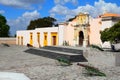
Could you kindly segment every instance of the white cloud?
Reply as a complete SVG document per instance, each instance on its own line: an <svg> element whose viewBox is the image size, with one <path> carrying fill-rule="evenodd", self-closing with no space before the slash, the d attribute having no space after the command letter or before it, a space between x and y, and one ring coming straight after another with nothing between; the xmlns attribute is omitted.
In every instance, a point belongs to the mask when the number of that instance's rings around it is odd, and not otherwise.
<svg viewBox="0 0 120 80"><path fill-rule="evenodd" d="M95 2L94 6L96 11L102 13L106 11L109 12L116 13L120 13L120 6L118 6L114 3L107 3L103 0L99 0L99 2Z"/></svg>
<svg viewBox="0 0 120 80"><path fill-rule="evenodd" d="M98 16L98 12L97 14L96 9L95 7L88 4L85 6L80 6L76 9L73 10L73 13L74 11L76 15L81 12L84 12L82 13L87 12L93 17L94 17Z"/></svg>
<svg viewBox="0 0 120 80"><path fill-rule="evenodd" d="M55 4L64 4L69 2L73 4L78 4L78 0L54 0Z"/></svg>
<svg viewBox="0 0 120 80"><path fill-rule="evenodd" d="M75 5L79 4L78 3L78 0L71 0L71 2Z"/></svg>
<svg viewBox="0 0 120 80"><path fill-rule="evenodd" d="M57 5L50 10L50 15L56 18L58 21L58 19L62 21L63 20L65 20L71 17L70 16L74 17L72 16L76 13L75 12L66 7L62 5L59 4ZM57 17L60 16L62 17ZM55 16L53 16L53 15L54 15ZM69 17L68 18L68 16L69 16Z"/></svg>
<svg viewBox="0 0 120 80"><path fill-rule="evenodd" d="M53 12L53 15L51 12L50 17L53 17L54 19L55 15Z"/></svg>
<svg viewBox="0 0 120 80"><path fill-rule="evenodd" d="M114 3L107 3L103 0L99 0L99 1L94 3L94 6L88 4L84 6L80 6L76 9L72 10L76 13L83 12L87 12L93 17L97 17L99 15L103 14L105 12L118 13L120 13L120 7L118 6Z"/></svg>
<svg viewBox="0 0 120 80"><path fill-rule="evenodd" d="M16 7L14 8L19 8L32 9L32 7L33 9L32 4L40 4L44 2L44 0L0 0L0 4L7 6Z"/></svg>
<svg viewBox="0 0 120 80"><path fill-rule="evenodd" d="M50 13L56 13L60 15L65 15L69 14L69 9L67 7L57 4L59 5L57 5L50 10Z"/></svg>
<svg viewBox="0 0 120 80"><path fill-rule="evenodd" d="M60 0L54 0L55 5L56 4L60 3Z"/></svg>
<svg viewBox="0 0 120 80"><path fill-rule="evenodd" d="M4 14L6 12L4 10L0 10L0 14Z"/></svg>
<svg viewBox="0 0 120 80"><path fill-rule="evenodd" d="M13 32L11 33L12 35L16 33L17 30L25 30L29 24L30 21L36 19L40 17L40 15L36 9L35 11L31 12L25 12L22 16L17 18L18 19L12 20L8 20L8 24L10 25L10 32Z"/></svg>
<svg viewBox="0 0 120 80"><path fill-rule="evenodd" d="M72 17L73 16L77 15L79 12L87 12L91 15L89 16L96 17L104 13L105 12L117 13L120 14L120 6L116 6L118 5L114 3L108 3L103 0L99 0L99 1L94 3L94 5L87 4L84 6L79 6L75 9L70 9L67 7L62 5L56 4L57 5L53 7L50 11L51 14L64 16L64 20L65 20ZM53 0L57 2L55 3L60 3L63 1L59 0ZM65 4L65 2L74 1L74 0L63 0L64 2ZM78 0L75 0L76 1Z"/></svg>

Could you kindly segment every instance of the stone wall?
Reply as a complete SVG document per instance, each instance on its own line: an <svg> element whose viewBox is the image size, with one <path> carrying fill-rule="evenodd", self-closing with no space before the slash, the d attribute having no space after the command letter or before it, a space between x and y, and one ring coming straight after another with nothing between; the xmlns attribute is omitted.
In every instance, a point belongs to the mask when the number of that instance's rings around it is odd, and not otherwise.
<svg viewBox="0 0 120 80"><path fill-rule="evenodd" d="M4 43L9 44L16 44L16 38L0 38L0 44Z"/></svg>
<svg viewBox="0 0 120 80"><path fill-rule="evenodd" d="M100 51L95 49L92 49L84 51L84 56L88 61L88 63L96 67L109 67L120 66L120 53L118 52L112 52Z"/></svg>
<svg viewBox="0 0 120 80"><path fill-rule="evenodd" d="M116 57L115 62L116 66L120 66L120 51L117 55L116 53Z"/></svg>

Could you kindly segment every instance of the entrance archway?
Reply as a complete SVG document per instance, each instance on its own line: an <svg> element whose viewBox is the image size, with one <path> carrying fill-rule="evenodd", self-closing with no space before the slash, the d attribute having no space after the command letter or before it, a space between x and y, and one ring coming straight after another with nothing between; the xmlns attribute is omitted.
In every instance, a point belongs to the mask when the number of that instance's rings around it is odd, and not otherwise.
<svg viewBox="0 0 120 80"><path fill-rule="evenodd" d="M51 45L57 45L57 41L58 43L57 39L58 40L57 38L58 34L57 32L51 32Z"/></svg>
<svg viewBox="0 0 120 80"><path fill-rule="evenodd" d="M79 45L83 45L84 35L83 31L80 31L79 34Z"/></svg>
<svg viewBox="0 0 120 80"><path fill-rule="evenodd" d="M52 36L52 42L53 40L52 44L55 45L56 45L56 36Z"/></svg>

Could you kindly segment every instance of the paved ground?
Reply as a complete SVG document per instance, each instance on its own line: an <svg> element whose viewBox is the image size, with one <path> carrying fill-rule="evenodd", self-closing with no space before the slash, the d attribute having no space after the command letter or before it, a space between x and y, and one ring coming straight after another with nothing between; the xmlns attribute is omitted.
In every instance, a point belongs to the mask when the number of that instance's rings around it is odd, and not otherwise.
<svg viewBox="0 0 120 80"><path fill-rule="evenodd" d="M33 77L26 74L29 73L26 71L28 71L27 69L43 65L43 64L46 65L55 65L55 60L39 56L30 54L23 52L27 49L29 48L22 46L10 45L10 47L5 46L1 45L0 46L0 71L6 71L15 72L19 72L24 73L31 78Z"/></svg>
<svg viewBox="0 0 120 80"><path fill-rule="evenodd" d="M24 52L24 51L29 48L22 46L10 45L10 47L5 46L1 45L0 46L0 72L16 72L23 73L32 80L119 80L120 78L120 67L107 68L103 68L102 71L106 73L107 77L87 77L83 76L82 72L83 70L83 68L76 65L76 63L73 64L73 65L65 67L66 66L58 66L58 64L56 60L51 59L35 55L27 53Z"/></svg>

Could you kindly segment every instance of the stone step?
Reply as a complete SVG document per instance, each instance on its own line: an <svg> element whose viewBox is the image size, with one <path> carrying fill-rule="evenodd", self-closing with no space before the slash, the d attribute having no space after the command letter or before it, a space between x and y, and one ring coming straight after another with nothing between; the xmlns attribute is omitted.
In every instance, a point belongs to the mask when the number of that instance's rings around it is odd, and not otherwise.
<svg viewBox="0 0 120 80"><path fill-rule="evenodd" d="M67 52L63 52L58 50L59 51L51 50L47 49L49 50L45 49L31 48L28 49L24 51L24 52L37 55L50 58L53 59L63 58L67 59L72 62L78 62L83 61L81 62L85 61L87 60L82 56L84 55L81 54L76 54Z"/></svg>
<svg viewBox="0 0 120 80"><path fill-rule="evenodd" d="M47 47L42 47L42 49L52 50L57 51L70 53L77 54L82 54L83 52L83 50L80 50L67 47L61 46L45 46Z"/></svg>

